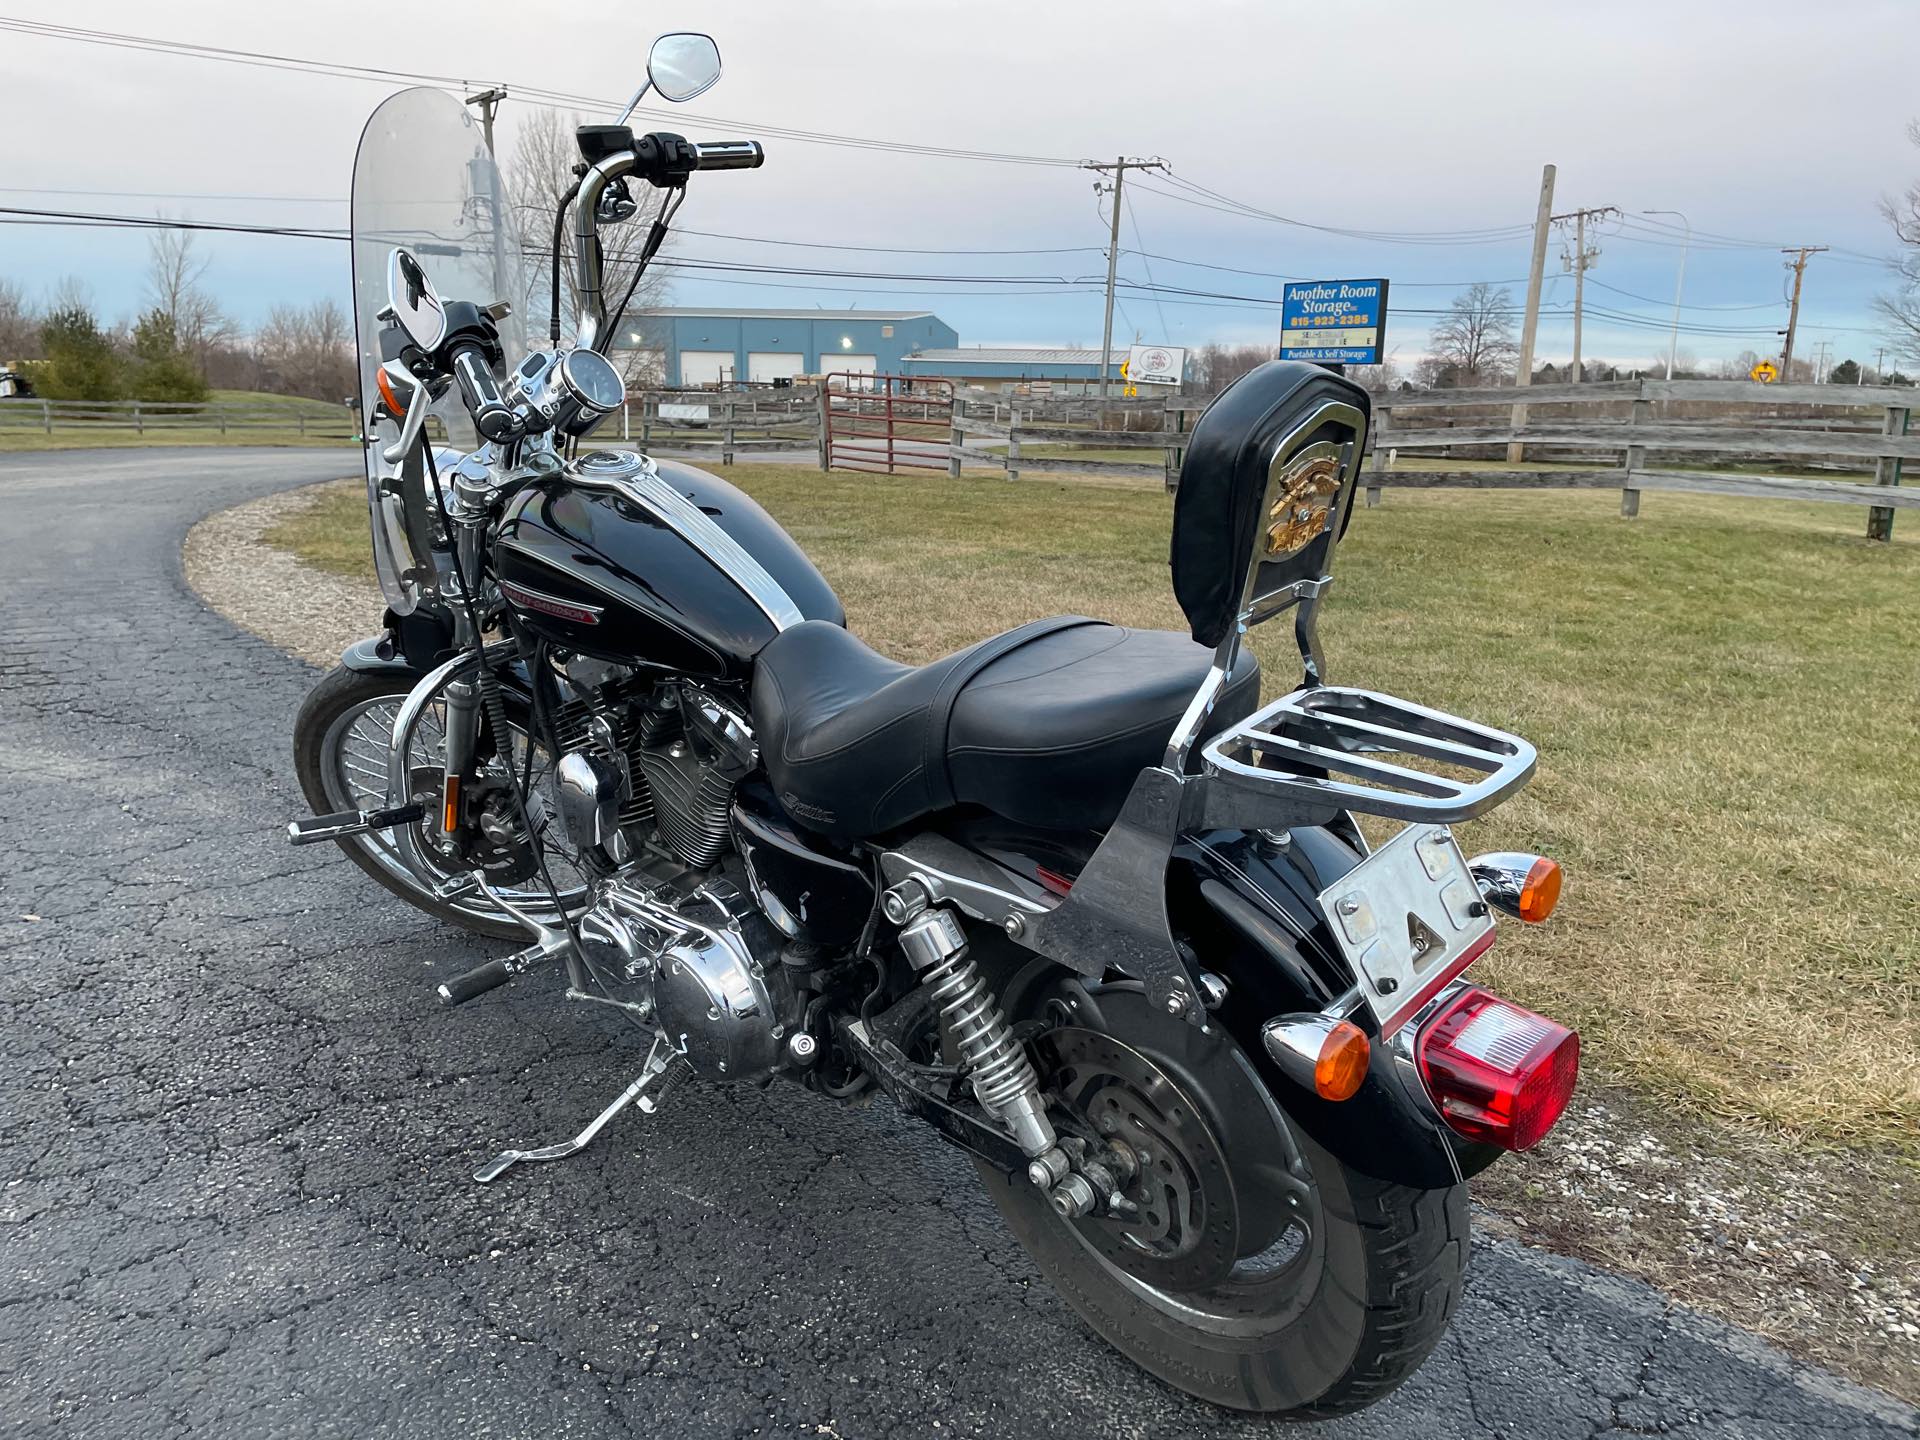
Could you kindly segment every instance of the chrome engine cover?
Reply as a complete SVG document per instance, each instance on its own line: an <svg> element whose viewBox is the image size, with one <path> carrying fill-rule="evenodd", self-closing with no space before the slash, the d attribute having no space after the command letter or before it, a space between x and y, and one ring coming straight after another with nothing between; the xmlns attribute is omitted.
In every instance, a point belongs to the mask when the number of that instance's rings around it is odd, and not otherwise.
<svg viewBox="0 0 1920 1440"><path fill-rule="evenodd" d="M770 973L778 975L778 934L721 880L703 886L698 894L674 904L642 885L636 875L609 880L581 922L582 939L608 959L618 958L624 978L648 998L642 1003L665 1038L699 1072L716 1081L761 1079L783 1064L783 1030Z"/></svg>
<svg viewBox="0 0 1920 1440"><path fill-rule="evenodd" d="M777 1016L762 964L752 958L738 930L711 930L701 927L667 950L654 981L656 1020L670 1042L699 1071L717 1078L741 1079L761 1076L778 1067L782 1054Z"/></svg>

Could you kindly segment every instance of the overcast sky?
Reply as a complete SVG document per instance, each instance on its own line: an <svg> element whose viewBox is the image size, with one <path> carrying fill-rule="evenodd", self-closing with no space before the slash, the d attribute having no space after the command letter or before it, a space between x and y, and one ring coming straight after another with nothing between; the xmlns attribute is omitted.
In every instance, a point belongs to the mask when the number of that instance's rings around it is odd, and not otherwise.
<svg viewBox="0 0 1920 1440"><path fill-rule="evenodd" d="M1626 319L1588 318L1587 353L1636 364L1665 351L1682 222L1637 211L1685 211L1695 230L1756 244L1697 238L1686 267L1682 350L1702 358L1773 348L1785 315L1781 244L1830 244L1807 269L1801 349L1872 360L1880 342L1870 308L1890 241L1875 202L1920 174L1905 128L1919 109L1920 5L1911 0L1536 3L1050 3L841 0L660 6L576 0L562 8L487 0L405 7L346 0L320 7L203 0L50 4L0 2L0 17L612 98L632 90L655 32L693 26L716 34L728 67L720 86L673 117L694 138L734 138L768 126L1058 159L1160 154L1181 180L1278 215L1370 238L1224 213L1196 193L1149 178L1123 213L1121 276L1234 298L1125 296L1115 336L1177 344L1272 339L1279 278L1389 277L1393 284L1388 346L1406 361L1424 350L1432 316L1465 281L1498 280L1523 297L1530 240L1518 230L1470 243L1407 243L1383 237L1529 226L1544 162L1559 167L1555 210L1614 204L1638 223L1603 226L1587 301ZM940 279L676 276L674 303L933 308L969 343L1099 344L1105 229L1089 173L1066 167L892 153L773 138L762 171L697 177L681 225L756 242L684 234L674 255ZM1 205L342 227L355 145L367 112L397 86L0 31ZM108 318L128 317L140 302L146 238L134 231L0 226L0 272L42 295L67 273L83 275ZM232 312L251 323L276 301L348 294L344 246L279 237L207 237L211 280ZM1539 357L1565 361L1572 287L1554 239ZM806 248L769 242L955 250L1061 250L1047 254L921 254ZM521 104L502 111L503 157ZM956 276L1029 277L969 287Z"/></svg>

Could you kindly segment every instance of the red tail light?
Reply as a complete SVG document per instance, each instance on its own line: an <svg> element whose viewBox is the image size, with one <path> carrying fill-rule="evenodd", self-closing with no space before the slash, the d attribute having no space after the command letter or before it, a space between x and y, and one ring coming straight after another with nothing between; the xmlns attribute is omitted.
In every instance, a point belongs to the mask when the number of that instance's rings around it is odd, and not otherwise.
<svg viewBox="0 0 1920 1440"><path fill-rule="evenodd" d="M1536 1146L1558 1120L1570 1100L1578 1074L1579 1038L1575 1031L1472 986L1424 1027L1417 1043L1418 1066L1427 1089L1450 1128L1467 1138L1516 1152Z"/></svg>

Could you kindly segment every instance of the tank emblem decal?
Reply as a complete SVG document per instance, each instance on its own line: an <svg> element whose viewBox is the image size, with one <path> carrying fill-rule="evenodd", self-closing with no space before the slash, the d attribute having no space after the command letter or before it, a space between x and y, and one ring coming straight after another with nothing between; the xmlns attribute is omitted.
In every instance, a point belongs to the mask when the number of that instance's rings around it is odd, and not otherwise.
<svg viewBox="0 0 1920 1440"><path fill-rule="evenodd" d="M516 605L524 609L585 625L598 625L604 612L604 607L559 598L515 583L502 580L498 583L503 594Z"/></svg>

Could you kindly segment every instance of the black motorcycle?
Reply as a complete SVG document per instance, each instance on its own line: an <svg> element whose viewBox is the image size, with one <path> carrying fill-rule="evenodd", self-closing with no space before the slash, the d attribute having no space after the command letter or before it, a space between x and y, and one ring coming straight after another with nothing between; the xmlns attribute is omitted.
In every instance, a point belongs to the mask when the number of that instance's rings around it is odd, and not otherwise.
<svg viewBox="0 0 1920 1440"><path fill-rule="evenodd" d="M1009 1226L1068 1301L1109 1341L1172 1386L1224 1406L1323 1417L1377 1401L1432 1352L1459 1298L1468 1250L1467 1177L1546 1134L1570 1098L1578 1036L1459 978L1494 940L1494 911L1542 921L1559 894L1558 866L1529 854L1464 855L1447 826L1495 807L1529 779L1536 757L1525 740L1390 696L1327 684L1314 626L1368 434L1369 397L1341 376L1294 362L1263 365L1217 399L1194 428L1172 513L1171 580L1192 634L1139 631L1076 615L1037 620L918 669L878 655L848 630L832 587L747 494L698 468L581 443L625 397L606 352L624 311L604 294L600 227L632 216L635 184L664 192L641 258L655 252L694 172L760 166L761 146L582 126L577 184L559 206L548 283L529 295L492 160L467 112L440 91L410 90L378 108L356 159L352 222L374 555L389 608L383 636L354 646L304 703L294 737L299 779L317 814L290 827L296 843L327 839L409 904L483 935L531 942L437 986L454 1006L530 972L563 970L569 999L615 1010L650 1039L641 1072L576 1138L491 1159L475 1179L576 1152L628 1104L649 1112L684 1078L758 1085L785 1080L842 1103L875 1087L969 1153ZM685 101L719 78L711 39L678 33L656 43L642 92ZM1292 623L1303 673L1268 704L1244 634L1271 618ZM561 261L571 217L575 335L561 344ZM546 347L528 346L517 316L546 302L554 316ZM1370 851L1358 815L1404 822L1393 839ZM429 417L472 449L431 444Z"/></svg>

